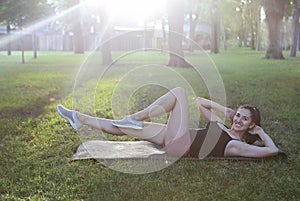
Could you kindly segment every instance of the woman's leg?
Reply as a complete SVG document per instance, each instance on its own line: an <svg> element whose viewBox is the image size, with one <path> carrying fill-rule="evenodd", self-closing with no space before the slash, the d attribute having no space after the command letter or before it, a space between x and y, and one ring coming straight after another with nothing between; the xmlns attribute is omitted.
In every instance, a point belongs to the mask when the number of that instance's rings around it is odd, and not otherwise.
<svg viewBox="0 0 300 201"><path fill-rule="evenodd" d="M168 113L173 110L174 107L177 100L177 95L179 90L182 90L183 92L183 89L178 87L178 88L173 89L156 100L146 108L131 115L129 116L135 120L142 121L146 119L150 119L151 117L155 117Z"/></svg>
<svg viewBox="0 0 300 201"><path fill-rule="evenodd" d="M135 120L141 121L149 118L158 116L165 113L171 112L169 118L168 123L163 132L158 132L159 137L162 141L162 145L164 145L166 151L170 154L180 156L184 155L189 149L191 143L189 131L189 115L188 104L185 92L183 88L178 87L178 88L173 89L158 99L146 108L143 110L131 115L130 117ZM145 130L148 126L143 126ZM136 136L142 139L141 136ZM139 134L138 132L135 134Z"/></svg>
<svg viewBox="0 0 300 201"><path fill-rule="evenodd" d="M182 155L186 152L190 145L189 127L188 129L189 122L189 118L188 107L186 96L184 89L180 87L173 89L158 99L153 103L143 110L132 115L132 119L133 118L137 120L142 120L153 117L158 116L165 113L171 112L168 122L167 126L161 124L149 123L144 123L144 129L140 130L136 130L128 128L120 128L113 126L111 122L113 120L92 117L78 112L76 112L76 118L83 124L88 125L95 128L100 129L108 133L115 135L124 135L124 134L146 140L161 145L165 145L167 153L175 155Z"/></svg>
<svg viewBox="0 0 300 201"><path fill-rule="evenodd" d="M76 111L67 109L61 105L57 105L57 109L60 115L64 118L68 120L71 125L76 131L80 129L83 125L87 125L113 135L127 135L150 141L157 144L162 145L164 141L163 138L163 134L166 129L166 125L153 123L144 123L145 126L146 127L140 130L120 128L113 126L112 123L113 120L109 119L99 118L93 117Z"/></svg>
<svg viewBox="0 0 300 201"><path fill-rule="evenodd" d="M93 117L79 112L75 112L77 113L77 117L78 119L82 124L90 126L96 129L99 129L107 133L114 135L127 135L132 137L136 137L140 139L147 140L156 144L161 145L164 143L163 134L164 133L166 129L166 125L154 123L144 123L145 125L144 129L140 130L121 128L116 127L112 125L111 121L113 120L109 119L99 118Z"/></svg>
<svg viewBox="0 0 300 201"><path fill-rule="evenodd" d="M165 147L164 148L167 153L173 155L179 156L183 156L188 151L191 144L191 142L189 130L189 113L188 104L186 96L184 89L180 88L176 88L172 92L176 99L175 103L170 114L167 126L166 131L164 134L164 143Z"/></svg>
<svg viewBox="0 0 300 201"><path fill-rule="evenodd" d="M111 124L111 120L109 119L100 118L94 117L78 112L76 112L78 120L83 124L89 126L93 128L98 129L111 134L116 135L124 135L124 133L119 129Z"/></svg>
<svg viewBox="0 0 300 201"><path fill-rule="evenodd" d="M112 123L115 126L121 128L144 129L143 128L143 120L148 119L159 116L163 114L168 113L173 109L176 102L177 101L176 94L178 90L182 90L184 89L178 87L178 88L173 89L164 95L159 98L151 104L146 108L131 115L129 115L120 120L113 120Z"/></svg>

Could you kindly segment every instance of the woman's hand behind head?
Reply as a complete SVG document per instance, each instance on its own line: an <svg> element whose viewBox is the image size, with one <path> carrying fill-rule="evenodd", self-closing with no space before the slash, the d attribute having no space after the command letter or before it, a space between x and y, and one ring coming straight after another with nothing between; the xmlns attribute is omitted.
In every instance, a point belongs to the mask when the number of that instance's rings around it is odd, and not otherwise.
<svg viewBox="0 0 300 201"><path fill-rule="evenodd" d="M259 135L263 133L264 133L264 132L263 128L257 125L256 124L253 128L248 130L248 133L254 135L258 134Z"/></svg>
<svg viewBox="0 0 300 201"><path fill-rule="evenodd" d="M236 112L232 109L230 108L226 108L225 115L228 120L232 123L233 121L234 116Z"/></svg>

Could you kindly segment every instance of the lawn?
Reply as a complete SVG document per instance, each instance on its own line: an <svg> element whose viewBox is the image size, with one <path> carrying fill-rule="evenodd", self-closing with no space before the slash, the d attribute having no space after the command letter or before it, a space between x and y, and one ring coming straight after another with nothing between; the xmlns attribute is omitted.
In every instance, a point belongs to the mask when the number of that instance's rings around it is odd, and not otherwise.
<svg viewBox="0 0 300 201"><path fill-rule="evenodd" d="M256 52L245 49L233 49L217 55L205 54L198 52L186 55L187 60L201 69L200 73L192 69L168 68L161 66L167 62L168 56L163 53L155 52L115 53L116 62L108 67L101 66L98 53L81 55L76 55L66 52L41 52L37 60L32 58L32 53L26 53L26 64L20 64L20 56L16 51L9 57L0 51L0 200L299 200L300 194L300 117L300 78L300 58L289 58L286 51L286 60L268 60L262 59L264 52ZM195 96L207 96L217 94L216 100L223 96L220 86L224 87L228 106L234 106L241 102L248 102L260 107L263 119L262 125L278 145L289 154L288 160L265 160L258 162L234 161L191 161L182 159L159 171L149 171L142 174L131 174L123 172L137 167L144 168L158 161L132 161L128 163L120 163L121 168L117 169L98 164L96 160L71 162L70 159L76 148L82 141L90 139L137 140L129 137L117 138L85 127L82 132L76 133L56 111L56 104L62 104L99 117L118 118L128 112L133 112L146 106L170 87L181 86L187 88L191 110L191 127L197 125L200 117L194 104ZM200 77L211 68L217 68L222 80L214 80L215 74L210 78ZM154 120L162 123L166 120L166 115ZM200 119L200 125L205 123Z"/></svg>

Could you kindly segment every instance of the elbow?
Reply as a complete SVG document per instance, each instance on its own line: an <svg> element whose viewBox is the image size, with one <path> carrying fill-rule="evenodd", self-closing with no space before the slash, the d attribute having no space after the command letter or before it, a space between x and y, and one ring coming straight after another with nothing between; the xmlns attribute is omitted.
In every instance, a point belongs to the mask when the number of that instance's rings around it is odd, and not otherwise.
<svg viewBox="0 0 300 201"><path fill-rule="evenodd" d="M200 112L203 107L202 98L201 97L197 97L196 102L197 105L200 110Z"/></svg>
<svg viewBox="0 0 300 201"><path fill-rule="evenodd" d="M201 97L197 97L196 101L198 106L198 107L202 107L207 109L211 109L211 105L209 104L211 104L209 100Z"/></svg>
<svg viewBox="0 0 300 201"><path fill-rule="evenodd" d="M270 155L273 156L274 156L278 155L279 151L280 150L276 147L272 147L270 150Z"/></svg>
<svg viewBox="0 0 300 201"><path fill-rule="evenodd" d="M267 157L274 156L278 155L279 151L280 150L276 147L267 147L269 148L265 149L265 151L262 155L261 157Z"/></svg>
<svg viewBox="0 0 300 201"><path fill-rule="evenodd" d="M196 100L197 105L200 106L202 104L201 101L202 98L201 97L197 97Z"/></svg>

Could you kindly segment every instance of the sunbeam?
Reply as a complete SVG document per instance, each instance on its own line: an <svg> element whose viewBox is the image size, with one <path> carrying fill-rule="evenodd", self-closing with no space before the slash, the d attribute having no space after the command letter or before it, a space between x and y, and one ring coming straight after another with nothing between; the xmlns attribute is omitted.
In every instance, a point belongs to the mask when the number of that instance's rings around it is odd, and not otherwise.
<svg viewBox="0 0 300 201"><path fill-rule="evenodd" d="M110 13L110 17L117 21L121 19L130 22L137 22L142 24L148 18L152 16L154 16L162 12L164 12L166 0L125 0L127 1L121 0L112 0L106 1L90 0L85 0L86 4L91 6L93 7L98 6L101 2L101 4L106 6Z"/></svg>
<svg viewBox="0 0 300 201"><path fill-rule="evenodd" d="M79 8L81 5L82 4L78 4L63 11L63 12L55 14L32 24L27 26L22 27L22 29L31 32L33 32L56 20L63 17ZM5 46L13 41L15 41L21 38L22 36L22 32L21 32L17 34L11 34L0 39L0 48Z"/></svg>

